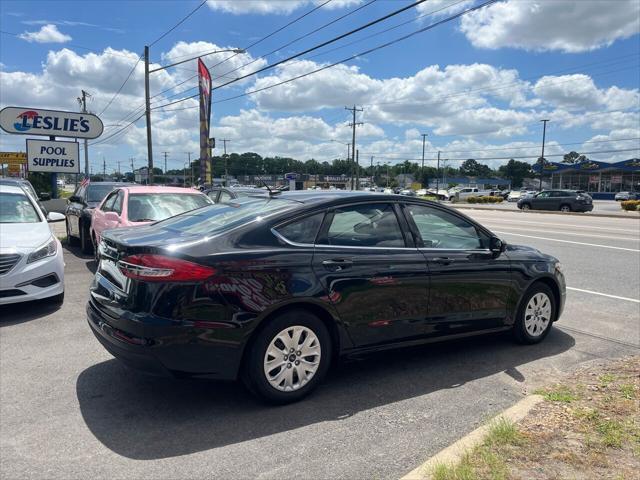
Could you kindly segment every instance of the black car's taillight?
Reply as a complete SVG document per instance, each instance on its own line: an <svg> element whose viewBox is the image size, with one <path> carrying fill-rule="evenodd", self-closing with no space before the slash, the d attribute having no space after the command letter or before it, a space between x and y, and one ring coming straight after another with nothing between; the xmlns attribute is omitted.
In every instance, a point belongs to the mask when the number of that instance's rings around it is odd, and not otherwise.
<svg viewBox="0 0 640 480"><path fill-rule="evenodd" d="M205 280L216 273L215 269L192 262L177 258L154 254L140 254L126 257L118 262L118 266L121 272L128 278L150 282L195 282Z"/></svg>

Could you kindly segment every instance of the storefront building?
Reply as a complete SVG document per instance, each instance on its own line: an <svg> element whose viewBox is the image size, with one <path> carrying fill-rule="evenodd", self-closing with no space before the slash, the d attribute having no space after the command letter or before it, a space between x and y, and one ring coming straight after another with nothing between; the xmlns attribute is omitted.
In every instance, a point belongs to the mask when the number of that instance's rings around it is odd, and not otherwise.
<svg viewBox="0 0 640 480"><path fill-rule="evenodd" d="M612 163L589 160L575 164L556 163L552 162L545 165L543 169L544 175L551 175L551 189L558 189L583 190L591 194L594 199L613 199L616 192L627 191L640 192L640 159L634 158L628 160ZM539 172L539 167L534 165L533 170Z"/></svg>

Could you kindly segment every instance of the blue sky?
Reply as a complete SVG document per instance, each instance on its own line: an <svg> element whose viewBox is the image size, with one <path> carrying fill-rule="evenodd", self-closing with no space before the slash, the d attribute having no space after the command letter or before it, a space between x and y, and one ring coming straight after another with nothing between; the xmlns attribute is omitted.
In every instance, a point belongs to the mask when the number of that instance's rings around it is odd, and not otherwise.
<svg viewBox="0 0 640 480"><path fill-rule="evenodd" d="M618 160L639 155L640 3L636 0L506 0L351 62L260 93L213 105L213 137L231 139L230 150L325 160L344 156L350 135L344 106L356 104L365 110L359 115L358 144L363 156L382 163L418 158L422 148L420 133L428 133L427 159L440 149L447 158L484 158L492 167L504 163L503 156L536 157L541 137L540 118L550 118L547 153L554 156L573 149L583 152L630 150L589 155L593 159ZM138 63L129 81L114 99L145 45L155 40L201 2L197 1L1 1L0 8L0 50L0 106L16 105L43 108L77 109L77 98L83 88L93 94L88 107L102 117L108 128L89 152L95 169L104 156L110 169L134 156L137 167L146 163L144 118L124 129L139 113L135 110L143 101L143 64ZM232 0L211 1L150 49L152 61L162 65L209 50L245 47L319 5L319 0ZM219 82L273 63L414 2L402 0L334 0L242 54L213 68L213 77L227 73ZM218 100L277 83L396 38L478 4L480 0L430 0L387 21L298 59L213 93ZM157 164L163 151L169 151L170 167L181 167L189 150L197 157L198 145L197 103L192 100L154 111L154 151ZM190 78L196 71L193 61L153 76L152 96ZM194 79L153 99L156 107L182 98L181 92L197 84ZM0 135L0 150L24 149L24 137ZM286 43L359 8L347 17L285 48ZM228 53L206 57L209 67L227 57ZM370 38L363 38L405 21L406 25ZM362 41L325 54L318 54L358 40Z"/></svg>

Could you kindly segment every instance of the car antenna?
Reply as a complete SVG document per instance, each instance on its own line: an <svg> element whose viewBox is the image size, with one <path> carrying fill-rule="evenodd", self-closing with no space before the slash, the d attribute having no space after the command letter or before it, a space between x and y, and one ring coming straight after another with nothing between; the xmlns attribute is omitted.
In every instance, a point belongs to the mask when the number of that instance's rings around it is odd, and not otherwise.
<svg viewBox="0 0 640 480"><path fill-rule="evenodd" d="M277 194L281 192L273 192L270 187L266 184L262 178L259 178L260 181L265 188L269 191L269 195L272 196Z"/></svg>

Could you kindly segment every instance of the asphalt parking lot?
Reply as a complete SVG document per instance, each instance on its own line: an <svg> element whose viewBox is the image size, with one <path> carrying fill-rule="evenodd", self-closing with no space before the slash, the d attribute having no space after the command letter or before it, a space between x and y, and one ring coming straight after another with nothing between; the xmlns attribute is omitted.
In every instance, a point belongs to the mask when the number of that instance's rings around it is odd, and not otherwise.
<svg viewBox="0 0 640 480"><path fill-rule="evenodd" d="M334 368L323 385L307 401L283 407L264 407L237 384L147 377L124 368L99 345L86 325L84 308L94 263L76 249L66 250L66 301L60 309L41 304L16 305L0 308L0 469L3 478L331 478L397 478L543 383L582 364L639 352L640 344L640 223L637 219L555 215L502 211L464 210L510 243L529 244L558 257L563 263L569 289L564 315L542 345L524 347L513 344L506 334L395 351L342 362Z"/></svg>

